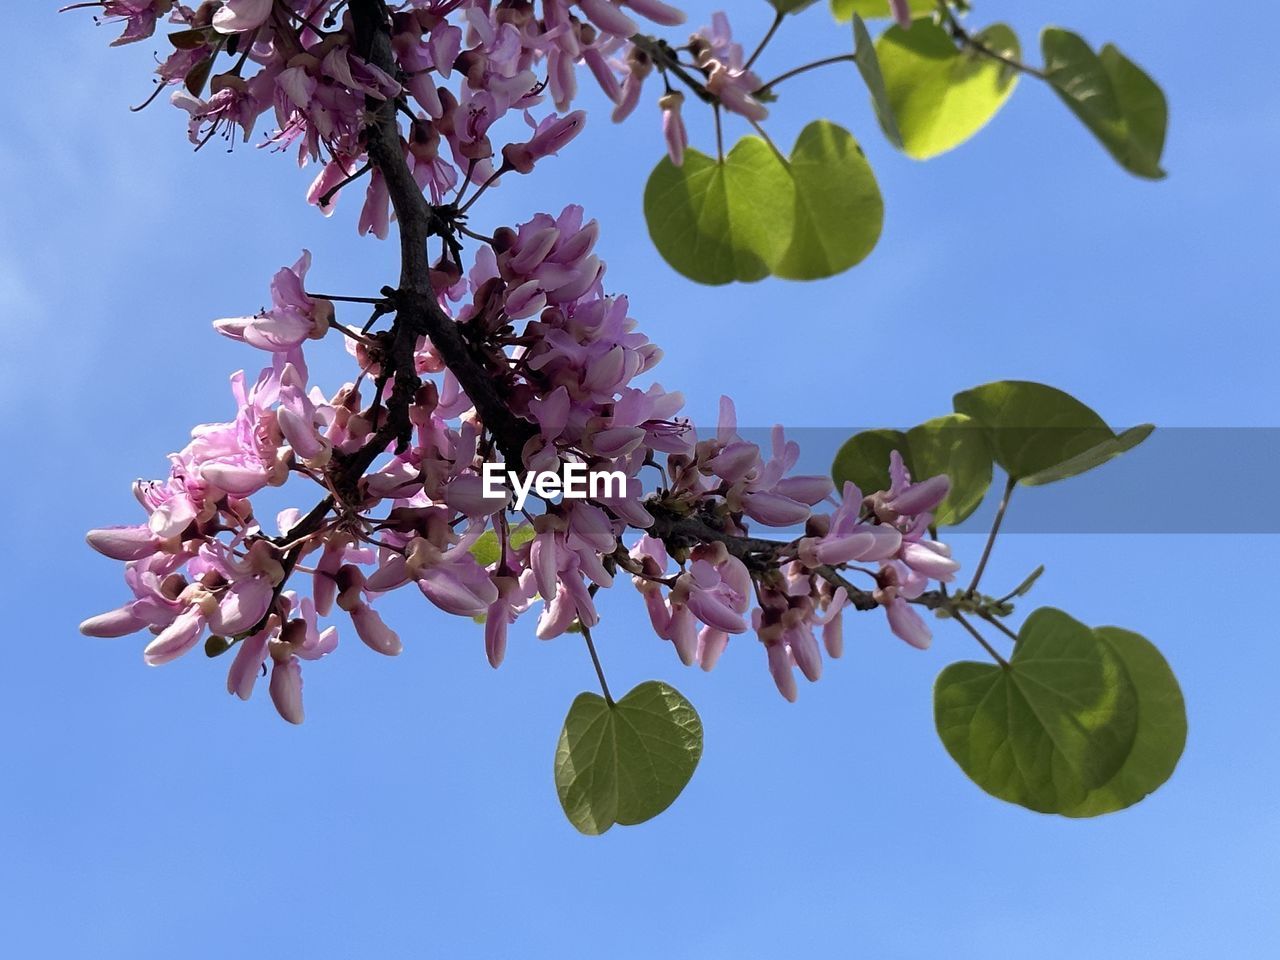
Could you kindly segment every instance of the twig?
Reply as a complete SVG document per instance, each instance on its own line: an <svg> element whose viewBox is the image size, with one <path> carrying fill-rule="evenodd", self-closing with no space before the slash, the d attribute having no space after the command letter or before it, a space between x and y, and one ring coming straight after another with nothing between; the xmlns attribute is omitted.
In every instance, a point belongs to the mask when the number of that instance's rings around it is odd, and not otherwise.
<svg viewBox="0 0 1280 960"><path fill-rule="evenodd" d="M611 707L615 706L615 702L612 697L589 629L586 625L579 622L588 649L606 702Z"/></svg>
<svg viewBox="0 0 1280 960"><path fill-rule="evenodd" d="M343 188L368 173L374 168L372 162L368 162L359 169L345 178L325 192L318 200L318 205L322 208L329 206L334 196Z"/></svg>
<svg viewBox="0 0 1280 960"><path fill-rule="evenodd" d="M1014 477L1008 477L1004 492L988 538L973 578L967 591L969 595L974 594L985 569L990 556L1016 483Z"/></svg>
<svg viewBox="0 0 1280 960"><path fill-rule="evenodd" d="M784 12L778 11L773 22L765 35L755 50L743 66L744 71L749 70L751 68L777 32L786 16Z"/></svg>
<svg viewBox="0 0 1280 960"><path fill-rule="evenodd" d="M982 636L975 627L971 624L958 612L952 610L951 614L954 619L975 638L978 642L1003 668L1008 669L1009 665L1008 661L995 650Z"/></svg>
<svg viewBox="0 0 1280 960"><path fill-rule="evenodd" d="M1042 80L1049 80L1048 74L1044 71L1008 55L993 49L972 35L961 23L945 0L937 0L940 13L954 38L963 45L977 53L999 62L1011 68Z"/></svg>
<svg viewBox="0 0 1280 960"><path fill-rule="evenodd" d="M845 54L826 58L799 66L784 73L764 84L753 92L753 96L757 96L770 90L784 81L812 70L842 62L855 62L855 54Z"/></svg>

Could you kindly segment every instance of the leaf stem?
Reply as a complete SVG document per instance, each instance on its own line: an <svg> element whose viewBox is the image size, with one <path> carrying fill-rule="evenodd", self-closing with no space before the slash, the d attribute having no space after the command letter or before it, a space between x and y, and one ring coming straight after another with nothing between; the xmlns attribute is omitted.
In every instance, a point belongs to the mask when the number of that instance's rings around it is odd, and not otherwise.
<svg viewBox="0 0 1280 960"><path fill-rule="evenodd" d="M580 622L581 628L606 702L612 708L615 704L608 686L589 628Z"/></svg>
<svg viewBox="0 0 1280 960"><path fill-rule="evenodd" d="M347 186L373 170L373 162L367 162L356 171L347 176L324 193L318 200L318 207L323 208L328 207L337 193Z"/></svg>
<svg viewBox="0 0 1280 960"><path fill-rule="evenodd" d="M975 627L971 624L957 611L951 610L951 616L965 628L978 642L1003 668L1008 669L1009 665L1008 661L993 647L986 641Z"/></svg>
<svg viewBox="0 0 1280 960"><path fill-rule="evenodd" d="M801 65L784 73L764 84L753 92L754 97L769 90L786 80L815 69L841 62L855 62L855 54L844 54L826 58Z"/></svg>
<svg viewBox="0 0 1280 960"><path fill-rule="evenodd" d="M749 70L754 64L777 32L786 16L784 12L778 11L773 22L767 32L743 67L744 71Z"/></svg>
<svg viewBox="0 0 1280 960"><path fill-rule="evenodd" d="M937 0L939 11L953 38L962 45L981 55L997 61L1015 70L1048 82L1049 76L1045 71L1029 65L1022 61L993 49L972 35L961 23L945 0Z"/></svg>
<svg viewBox="0 0 1280 960"><path fill-rule="evenodd" d="M1012 493L1016 484L1016 479L1011 476L1007 478L1002 498L988 538L973 578L966 592L971 596L975 593L991 554L993 547L1011 498Z"/></svg>
<svg viewBox="0 0 1280 960"><path fill-rule="evenodd" d="M1002 632L1010 639L1016 643L1019 636L993 615L986 613L980 613L981 618Z"/></svg>
<svg viewBox="0 0 1280 960"><path fill-rule="evenodd" d="M761 125L756 120L748 120L749 123L757 133L766 143L785 167L789 162L786 156L777 147Z"/></svg>

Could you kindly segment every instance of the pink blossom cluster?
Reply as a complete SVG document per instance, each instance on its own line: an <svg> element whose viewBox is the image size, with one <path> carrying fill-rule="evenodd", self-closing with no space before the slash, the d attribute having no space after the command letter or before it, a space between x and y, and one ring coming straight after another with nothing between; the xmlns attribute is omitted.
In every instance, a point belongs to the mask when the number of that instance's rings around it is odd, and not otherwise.
<svg viewBox="0 0 1280 960"><path fill-rule="evenodd" d="M696 443L691 456L669 455L667 464L675 481L671 492L690 512L722 518L730 532L746 537L745 517L774 528L805 525L805 534L782 552L776 569L752 572L719 542L696 546L672 584L664 581L669 565L668 551L661 541L645 535L631 553L641 567L633 581L643 594L656 633L674 644L682 662L712 669L733 634L745 633L753 592L756 606L749 623L767 650L769 667L780 692L789 700L797 698L796 667L811 682L820 678L823 661L815 631L819 627L828 655L837 659L843 652L843 614L849 603L848 590L824 576L826 569L876 563L874 598L886 612L892 632L914 646L925 649L932 639L928 625L908 602L921 597L932 581L951 582L958 567L948 547L928 537L933 511L947 495L951 484L944 475L914 484L897 451L891 455L891 487L865 498L853 483L846 483L832 513L815 512L815 506L834 501L831 482L824 477L787 475L800 456L799 446L786 440L782 427L774 427L771 456L764 460L758 446L737 436L733 404L725 397L716 438Z"/></svg>
<svg viewBox="0 0 1280 960"><path fill-rule="evenodd" d="M328 216L342 187L358 176L367 160L362 136L366 99L405 98L415 115L405 145L406 157L420 186L438 203L463 182L489 183L499 168L527 174L538 159L554 154L582 128L581 112L562 122L578 92L578 67L585 67L615 106L613 119L620 122L635 110L654 65L645 48L629 42L639 29L635 16L666 26L684 22L682 11L659 0L421 0L393 5L395 77L355 55L352 19L334 0L216 0L192 7L169 0L107 0L64 8L101 7L103 19L126 24L116 45L146 39L164 18L182 28L170 36L176 49L156 70L161 84L178 86L170 99L190 114L189 139L200 146L216 135L249 141L261 117L269 114L276 124L265 143L284 149L296 145L300 164L317 161L322 166L307 195ZM743 47L734 41L728 17L720 11L684 45L708 93L726 109L756 123L768 116L767 108L755 97L762 80L744 65ZM673 163L681 164L689 139L681 111L685 96L668 86L659 99L663 132ZM377 170L369 174L359 231L385 237L390 217L386 186ZM495 125L511 112L519 112L536 133L528 140L494 145ZM556 110L535 121L531 112L549 100Z"/></svg>
<svg viewBox="0 0 1280 960"><path fill-rule="evenodd" d="M135 485L145 523L90 532L90 545L125 564L129 603L84 623L84 633L112 637L149 629L148 664L169 663L210 635L211 653L238 644L226 686L246 698L259 671L270 661L272 698L286 720L302 719L300 661L321 658L337 644L335 628L319 629L316 618L344 611L361 641L384 655L400 653L402 641L374 609L380 595L411 584L446 614L484 619L487 657L495 667L504 658L509 625L527 610L538 609L537 635L545 640L600 620L593 596L625 568L644 595L656 633L673 644L682 661L712 667L732 635L755 629L782 694L795 697L792 666L814 681L822 669L814 629L821 628L828 654L838 656L847 592L820 575L824 568L877 563L876 594L895 632L918 647L928 643L928 628L908 604L933 580L949 581L956 567L945 547L928 539L929 513L948 491L945 477L913 484L895 454L892 486L865 498L849 484L830 514L814 509L835 499L826 477L793 475L800 449L776 427L769 451L738 436L732 402L724 400L716 436L702 440L680 414L682 397L657 385L636 386L661 357L629 316L627 298L604 293L604 266L593 252L598 225L573 206L556 217L541 214L481 247L470 273L441 299L475 343L484 345L494 380L534 431L521 452L525 470L553 470L570 461L622 472L631 480L626 496L594 501L545 502L539 514L514 515L507 501L485 497L480 475L492 445L470 401L423 337L415 366L426 378L410 409L414 440L398 453L391 447L359 483L359 501L343 504L314 532L295 539L302 512L285 510L273 534L261 528L253 497L296 478L327 494L325 466L369 443L392 387L365 395L380 373L375 339L357 342L358 377L327 397L308 383L303 344L340 331L331 302L310 296L305 287L309 256L275 275L269 307L255 316L216 322L219 332L271 354L271 362L251 385L242 373L232 378L236 418L196 428L187 447L172 456L168 480ZM654 511L703 518L727 535L748 535L748 522L775 528L805 527L770 567L752 568L716 541L675 552L647 533L628 550L623 541L655 524ZM500 558L482 565L473 548L490 530L497 535ZM301 598L287 587L297 570L311 573L311 594ZM657 490L643 490L639 473L650 464L663 476Z"/></svg>
<svg viewBox="0 0 1280 960"><path fill-rule="evenodd" d="M702 28L690 38L686 48L705 80L703 89L728 111L740 115L754 123L765 120L769 110L754 96L763 87L759 76L745 66L743 47L733 40L731 25L726 14L717 11L713 16L711 25ZM626 74L613 116L615 122L623 120L633 112L640 100L644 83L653 70L653 64L645 47L627 44L622 61ZM685 96L668 85L658 102L662 115L662 128L671 161L677 166L682 165L689 139L682 112Z"/></svg>
<svg viewBox="0 0 1280 960"><path fill-rule="evenodd" d="M108 0L67 7L97 7L106 21L124 21L119 44L151 37L162 18L180 28L169 35L175 49L156 70L162 86L175 85L171 100L189 113L191 142L201 145L217 134L249 140L264 114L275 120L266 142L281 149L297 147L299 162L322 164L307 196L329 214L340 188L364 168L367 100L402 99L413 120L403 148L415 178L436 204L462 182L488 183L500 169L527 174L537 160L554 153L582 128L581 113L562 121L578 91L577 67L587 68L609 98L619 102L639 91L627 61L616 56L638 29L636 16L667 26L682 23L685 14L660 0L429 0L391 4L394 77L354 53L355 29L350 12L334 0L209 0L194 7L168 0ZM368 177L360 231L385 236L390 218L389 199L379 171ZM504 142L495 125L514 112L535 130L531 139ZM554 110L537 121L532 114L549 100Z"/></svg>
<svg viewBox="0 0 1280 960"><path fill-rule="evenodd" d="M916 646L928 644L928 627L911 606L932 581L951 580L957 564L928 534L931 512L948 492L945 477L914 484L896 456L889 489L865 496L848 484L839 500L826 477L794 475L800 449L777 428L767 451L739 435L733 405L725 399L715 435L702 440L681 413L684 398L647 379L662 354L635 326L626 297L606 295L596 224L573 205L483 237L465 275L459 258L441 260L431 272L440 310L455 323L489 384L521 429L516 468L556 472L569 462L623 475L627 491L593 500L543 500L534 512L484 494L483 469L504 446L426 335L414 347L415 395L397 399L389 333L338 323L334 303L308 291L309 253L273 277L268 306L252 316L218 320L216 331L271 356L258 377L233 376L234 419L197 427L162 481L135 484L144 522L90 532L90 545L124 565L129 602L81 625L86 634L111 638L147 630L146 663L163 665L203 643L210 656L234 650L226 688L244 699L270 665L270 697L285 720L303 720L301 665L335 650L338 627L320 624L340 610L363 643L386 656L401 652L402 640L375 609L381 595L411 585L442 612L483 620L487 658L496 668L505 657L509 625L534 610L543 640L600 623L594 595L624 572L642 592L655 631L686 662L712 667L733 635L755 630L781 693L796 697L795 670L815 681L822 667L818 631L829 656L840 655L843 613L852 601L843 574L867 574L895 633ZM310 194L318 204L365 166L370 104L394 97L411 116L402 143L405 164L434 203L460 181L486 184L501 171L524 173L575 137L584 116L569 110L578 63L586 66L625 116L651 64L625 40L637 29L627 11L663 23L679 22L679 12L655 0L542 0L540 18L530 0L418 0L391 8L395 77L354 55L350 14L328 0L228 0L191 7L163 0L101 3L103 17L125 21L121 43L148 36L163 16L183 27L159 73L191 115L193 140L236 129L249 136L263 113L275 115L272 141L324 166ZM689 47L724 106L756 118L755 84L722 16ZM352 379L330 394L310 383L305 346L336 335L345 341L357 369ZM282 510L268 531L257 509L264 491L298 483L315 491L315 508ZM360 229L382 237L390 225L388 185L373 169ZM492 125L515 110L533 126L528 138L493 146ZM395 403L407 404L408 442L381 430ZM804 532L786 541L750 541L751 525ZM667 102L668 139L680 139L677 105ZM557 111L535 123L530 113L548 94ZM708 536L673 532L672 519L692 521ZM342 467L369 464L353 479Z"/></svg>

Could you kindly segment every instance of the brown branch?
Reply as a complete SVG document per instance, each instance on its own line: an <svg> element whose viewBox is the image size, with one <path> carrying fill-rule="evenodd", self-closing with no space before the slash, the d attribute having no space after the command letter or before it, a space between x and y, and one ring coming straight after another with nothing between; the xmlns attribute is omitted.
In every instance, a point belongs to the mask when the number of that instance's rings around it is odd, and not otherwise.
<svg viewBox="0 0 1280 960"><path fill-rule="evenodd" d="M439 355L455 376L508 461L519 465L524 444L535 433L533 425L516 416L498 390L494 379L473 352L455 322L442 310L431 282L426 246L429 237L443 230L442 217L421 192L406 161L396 114L396 101L368 99L371 119L366 131L368 156L385 180L399 226L401 253L401 283L393 298L397 308L391 362L397 376L388 412L392 422L408 425L408 408L420 382L413 370L413 354L418 336L426 335ZM396 68L390 41L390 18L382 0L353 0L350 7L356 31L356 49L368 62L394 77Z"/></svg>

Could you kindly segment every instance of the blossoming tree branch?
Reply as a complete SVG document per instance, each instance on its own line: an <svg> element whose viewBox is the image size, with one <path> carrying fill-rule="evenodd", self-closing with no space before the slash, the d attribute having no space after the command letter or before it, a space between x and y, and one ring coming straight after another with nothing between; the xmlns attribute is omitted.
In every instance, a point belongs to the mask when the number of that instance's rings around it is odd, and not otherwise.
<svg viewBox="0 0 1280 960"><path fill-rule="evenodd" d="M169 0L106 0L72 5L123 27L118 44L166 34L155 89L187 114L190 141L254 137L316 169L305 198L324 214L358 191L360 234L399 239L398 277L379 290L327 295L308 286L309 253L273 276L269 309L213 324L219 333L265 355L261 373L231 377L235 419L197 426L162 480L135 483L140 522L91 531L89 544L124 565L128 602L81 625L90 637L146 633L145 662L160 666L197 649L229 660L226 689L247 700L262 677L282 718L303 722L303 664L329 659L346 627L375 653L396 656L404 627L383 621L378 598L411 587L442 613L475 620L490 664L503 663L510 624L528 615L542 640L579 635L601 684L572 703L554 757L555 784L568 819L587 834L647 820L666 808L690 780L703 749L697 712L673 686L652 680L615 699L594 644L598 592L626 582L641 593L653 630L684 664L711 670L735 637L755 635L736 655L758 656L787 700L842 652L847 623L878 610L899 639L925 650L938 623L965 633L982 659L947 665L935 685L936 729L955 762L986 792L1037 811L1087 817L1133 805L1168 779L1182 751L1186 723L1178 685L1154 645L1130 630L1086 625L1051 607L1016 618L1039 573L990 591L983 574L1015 492L1092 470L1145 439L1149 425L1117 433L1091 408L1052 387L1012 379L959 392L952 412L906 431L874 430L849 438L826 476L794 475L800 449L777 426L766 449L740 435L727 397L713 435L700 435L681 414L682 397L649 378L662 352L641 333L594 251L601 227L576 205L509 226L485 220L483 198L578 145L589 118L573 105L580 81L599 85L619 122L650 101L667 149L643 192L652 241L674 270L702 284L827 277L855 266L876 246L884 210L875 176L852 133L824 119L809 124L788 153L766 131L771 112L786 108L787 81L808 70L851 70L864 80L884 136L910 157L927 160L974 137L1026 77L1047 84L1105 149L1134 176L1160 178L1167 106L1157 84L1113 45L1097 49L1068 30L1046 29L1034 64L1006 25L978 26L963 0L830 0L833 55L765 72L770 41L815 0L772 0L773 26L749 48L736 41L724 14L690 36L681 11L659 0L213 0L191 7ZM1004 479L994 524L981 555L966 570L937 535L982 504L998 467ZM347 350L352 379L327 391L309 380L307 355L319 349ZM703 152L690 147L684 111L710 110L716 136ZM267 522L253 498L273 486L296 491L296 505ZM865 21L891 21L874 40Z"/></svg>

